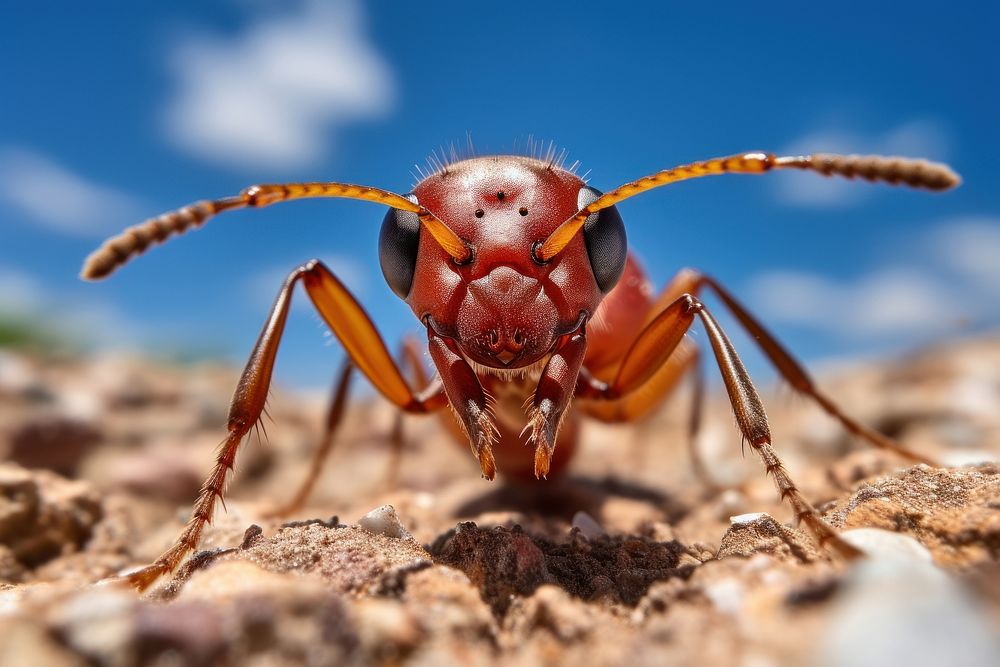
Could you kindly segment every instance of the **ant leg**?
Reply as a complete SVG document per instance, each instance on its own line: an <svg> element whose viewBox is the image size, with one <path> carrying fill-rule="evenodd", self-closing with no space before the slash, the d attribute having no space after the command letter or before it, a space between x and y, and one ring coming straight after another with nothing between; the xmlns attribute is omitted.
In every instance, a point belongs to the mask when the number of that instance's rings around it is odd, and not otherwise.
<svg viewBox="0 0 1000 667"><path fill-rule="evenodd" d="M365 311L330 270L317 260L311 260L294 270L286 279L280 290L239 381L231 404L227 427L228 434L221 447L212 472L202 486L189 521L175 544L150 565L126 576L129 583L139 590L144 590L163 574L174 571L185 555L196 548L205 526L212 518L216 500L222 498L228 474L234 468L237 452L244 437L257 423L264 408L279 344L287 320L293 289L300 280L323 318L344 346L350 361L366 375L378 391L402 409L413 412L427 412L443 407L448 401L439 387L430 387L416 395L406 383L377 330Z"/></svg>
<svg viewBox="0 0 1000 667"><path fill-rule="evenodd" d="M696 283L694 294L702 284L713 290L741 324L749 333L782 376L797 391L811 398L826 412L842 424L847 431L878 448L891 451L911 461L936 466L941 465L929 457L913 452L894 440L856 421L845 413L827 396L821 392L807 372L762 324L718 282L709 276L689 272Z"/></svg>
<svg viewBox="0 0 1000 667"><path fill-rule="evenodd" d="M498 434L493 417L492 398L487 394L474 370L460 353L453 347L454 343L436 334L432 327L428 327L428 349L439 375L445 394L458 422L464 431L473 453L480 465L482 476L489 481L495 478L496 466L492 448Z"/></svg>
<svg viewBox="0 0 1000 667"><path fill-rule="evenodd" d="M782 500L787 500L793 509L796 520L804 524L821 545L828 545L844 557L852 558L860 555L859 550L842 540L801 493L787 472L772 445L770 431L763 406L742 362L730 342L709 312L699 300L687 293L665 308L643 331L626 354L615 378L610 384L591 379L585 384L577 385L578 396L590 398L619 398L640 388L674 352L696 317L700 317L711 344L716 361L724 381L738 426L744 439L761 459L767 473L773 477Z"/></svg>
<svg viewBox="0 0 1000 667"><path fill-rule="evenodd" d="M680 382L694 366L698 353L697 347L692 340L684 338L670 356L643 385L641 389L614 400L606 399L599 402L586 402L581 407L589 416L608 422L632 422L642 417L659 404L676 389ZM640 332L666 308L684 294L689 293L696 294L697 281L691 278L696 275L689 270L682 270L663 288L653 303L648 307L645 320L636 331ZM620 367L625 356L621 356L609 368L606 362L601 370L600 377L606 379L613 376ZM633 343L639 334L635 333L629 342ZM584 373L590 372L589 367Z"/></svg>
<svg viewBox="0 0 1000 667"><path fill-rule="evenodd" d="M740 323L749 333L783 378L797 391L811 398L826 412L839 422L848 432L878 448L891 451L909 460L934 466L940 465L929 457L913 452L894 440L858 422L848 415L817 387L810 375L761 323L718 282L711 277L690 269L683 269L674 277L657 298L652 313L658 313L683 293L699 295L706 286L715 292ZM651 314L648 324L656 314Z"/></svg>
<svg viewBox="0 0 1000 667"><path fill-rule="evenodd" d="M311 462L306 478L292 498L286 503L271 509L264 514L265 518L277 518L286 517L300 510L305 504L312 492L323 468L326 460L332 449L336 434L342 421L350 387L354 367L349 359L345 359L337 376L326 417L323 436Z"/></svg>
<svg viewBox="0 0 1000 667"><path fill-rule="evenodd" d="M574 335L548 359L539 379L532 399L525 431L531 430L527 445L535 444L534 469L536 478L545 478L549 471L559 429L573 395L577 384L586 350L586 338L582 332Z"/></svg>

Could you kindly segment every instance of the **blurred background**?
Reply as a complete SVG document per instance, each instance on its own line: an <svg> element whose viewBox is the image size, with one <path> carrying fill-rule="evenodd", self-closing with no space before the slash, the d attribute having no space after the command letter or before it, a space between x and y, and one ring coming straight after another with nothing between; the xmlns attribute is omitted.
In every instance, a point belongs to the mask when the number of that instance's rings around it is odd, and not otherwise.
<svg viewBox="0 0 1000 667"><path fill-rule="evenodd" d="M105 238L134 222L198 199L232 194L254 182L330 179L408 190L429 153L473 140L479 153L521 152L529 137L564 148L600 190L677 163L747 150L869 152L919 156L951 163L965 180L957 192L937 195L794 174L701 180L650 193L621 205L632 247L658 285L686 265L718 276L814 368L831 359L892 356L938 340L986 330L1000 323L1000 194L997 9L988 3L909 4L897 13L841 3L837 14L796 4L671 9L666 3L629 3L610 10L602 3L421 3L234 0L206 2L9 5L0 29L4 87L0 121L0 344L138 351L170 359L219 359L242 365L283 277L301 261L317 256L330 264L367 307L391 345L420 325L385 285L377 264L377 238L383 211L367 203L324 200L230 214L141 258L104 283L85 284L76 277L83 258ZM341 354L300 294L279 358L278 383L305 388L327 386ZM737 335L753 374L773 378L763 360Z"/></svg>

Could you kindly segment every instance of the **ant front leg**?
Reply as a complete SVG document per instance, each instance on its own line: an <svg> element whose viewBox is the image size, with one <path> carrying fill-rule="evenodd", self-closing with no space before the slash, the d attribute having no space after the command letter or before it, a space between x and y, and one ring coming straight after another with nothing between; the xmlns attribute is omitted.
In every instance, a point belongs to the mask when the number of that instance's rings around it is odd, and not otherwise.
<svg viewBox="0 0 1000 667"><path fill-rule="evenodd" d="M545 366L532 399L528 423L524 431L532 430L528 442L535 445L534 470L536 478L546 478L549 471L559 429L574 393L586 351L586 338L582 329L570 337L550 358Z"/></svg>
<svg viewBox="0 0 1000 667"><path fill-rule="evenodd" d="M313 304L344 347L351 365L362 371L382 395L402 409L410 412L423 413L443 407L448 402L440 387L433 384L417 394L411 390L364 309L329 269L317 260L312 260L293 270L281 288L240 379L232 401L227 426L228 434L221 447L214 468L202 487L187 525L175 544L150 565L127 575L128 583L143 591L160 576L176 569L185 555L196 548L206 524L211 521L217 499L221 500L229 472L233 469L240 444L259 420L265 405L277 352L287 319L294 287L302 281Z"/></svg>
<svg viewBox="0 0 1000 667"><path fill-rule="evenodd" d="M468 437L472 451L480 465L483 477L490 481L495 478L496 466L492 448L498 435L493 419L491 403L492 399L485 391L474 370L455 348L452 341L436 334L432 327L428 326L428 345L431 358L438 371L445 392L459 422Z"/></svg>

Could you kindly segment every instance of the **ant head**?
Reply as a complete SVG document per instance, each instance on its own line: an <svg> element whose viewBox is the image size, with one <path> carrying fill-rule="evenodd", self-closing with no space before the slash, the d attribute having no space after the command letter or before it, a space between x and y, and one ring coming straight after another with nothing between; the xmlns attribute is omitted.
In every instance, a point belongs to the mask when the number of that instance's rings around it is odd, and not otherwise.
<svg viewBox="0 0 1000 667"><path fill-rule="evenodd" d="M390 286L422 319L431 316L439 333L457 340L470 360L492 368L520 368L536 362L549 352L558 337L579 325L581 314L593 313L605 293L615 285L624 267L626 254L625 231L614 207L595 213L584 229L559 255L546 262L539 259L535 250L558 226L600 195L570 171L533 158L506 156L475 158L458 162L420 182L409 196L455 232L472 251L467 261L457 262L427 234L422 234L417 215L396 209L389 212L383 224L379 247L383 272Z"/></svg>

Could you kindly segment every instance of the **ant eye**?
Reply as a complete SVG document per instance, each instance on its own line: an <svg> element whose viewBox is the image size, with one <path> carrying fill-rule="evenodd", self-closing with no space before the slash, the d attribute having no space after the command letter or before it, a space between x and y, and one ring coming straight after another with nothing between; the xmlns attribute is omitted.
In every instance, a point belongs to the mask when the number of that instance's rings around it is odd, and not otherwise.
<svg viewBox="0 0 1000 667"><path fill-rule="evenodd" d="M584 239L594 276L601 291L606 294L616 285L624 270L627 256L627 242L624 224L616 207L612 206L595 213L588 217L584 225ZM578 194L578 208L582 209L600 197L601 192L593 188L584 186Z"/></svg>
<svg viewBox="0 0 1000 667"><path fill-rule="evenodd" d="M484 217L485 212L481 209L477 209L475 212L475 217L480 218Z"/></svg>
<svg viewBox="0 0 1000 667"><path fill-rule="evenodd" d="M390 208L383 221L379 237L379 258L382 271L389 286L400 298L405 299L411 290L417 257L421 224L416 213ZM416 203L416 196L406 195L407 199Z"/></svg>
<svg viewBox="0 0 1000 667"><path fill-rule="evenodd" d="M523 216L527 216L528 214L528 209L525 207L521 207L519 210L520 215Z"/></svg>

